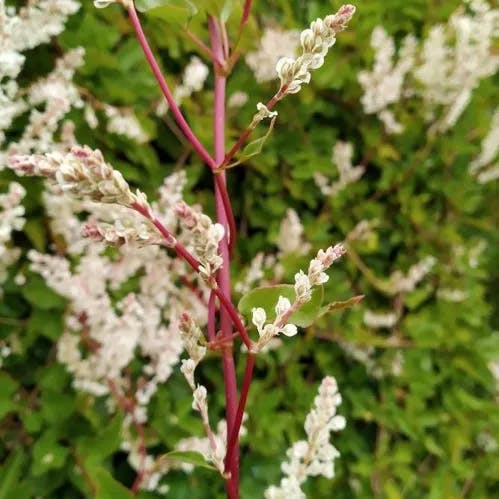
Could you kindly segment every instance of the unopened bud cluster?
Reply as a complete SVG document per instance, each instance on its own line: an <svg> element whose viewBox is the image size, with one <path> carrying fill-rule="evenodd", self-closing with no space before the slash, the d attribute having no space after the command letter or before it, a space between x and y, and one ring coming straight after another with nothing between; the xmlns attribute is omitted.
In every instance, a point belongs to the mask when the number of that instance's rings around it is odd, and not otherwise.
<svg viewBox="0 0 499 499"><path fill-rule="evenodd" d="M76 197L104 203L114 203L129 207L138 202L144 203L144 196L140 193L134 194L120 172L104 161L102 154L99 150L93 150L86 146L74 146L67 155L56 152L42 155L14 155L10 157L8 166L21 175L46 177L56 182L62 190Z"/></svg>
<svg viewBox="0 0 499 499"><path fill-rule="evenodd" d="M114 224L104 223L98 223L94 221L89 222L83 226L82 232L82 236L99 242L101 241L111 246L120 247L126 244L141 247L153 244L165 244L165 239L161 237L152 225L148 222L144 222L131 218L126 219L123 217L114 222ZM170 242L174 244L174 240Z"/></svg>
<svg viewBox="0 0 499 499"><path fill-rule="evenodd" d="M257 343L253 345L253 352L260 352L272 339L280 334L287 336L293 336L297 334L297 326L287 322L292 314L296 311L305 303L311 300L313 287L321 285L328 281L329 277L325 272L330 266L346 252L345 247L341 244L337 244L324 250L320 249L315 259L311 260L307 274L300 270L295 276L295 300L293 305L287 297L279 296L275 309L276 317L274 321L266 324L267 318L266 312L262 307L252 308L252 322L256 327L259 334L259 339Z"/></svg>
<svg viewBox="0 0 499 499"><path fill-rule="evenodd" d="M194 378L194 372L196 367L206 354L206 347L200 344L204 338L201 330L187 312L184 312L181 316L179 323L179 329L184 347L190 358L182 360L181 370L192 389L196 390Z"/></svg>
<svg viewBox="0 0 499 499"><path fill-rule="evenodd" d="M312 287L324 284L329 278L325 272L335 261L345 254L346 250L342 244L337 244L326 249L326 251L320 249L315 259L311 260L307 275L302 270L295 275L295 285L296 301L302 304L310 301L312 294Z"/></svg>
<svg viewBox="0 0 499 499"><path fill-rule="evenodd" d="M336 34L344 30L355 12L355 6L347 4L341 7L336 14L330 15L323 19L318 19L312 22L309 29L304 30L301 34L300 39L302 50L302 55L295 59L287 57L280 58L276 66L276 70L281 81L281 85L280 94L283 95L296 93L300 90L302 85L310 82L311 76L310 71L318 68L322 66L324 62L324 58L331 46L333 46L336 40Z"/></svg>
<svg viewBox="0 0 499 499"><path fill-rule="evenodd" d="M193 237L188 241L192 244L196 256L200 264L200 272L203 276L208 277L212 276L222 265L223 261L222 257L218 254L218 249L219 243L224 236L224 229L222 225L217 223L213 224L211 220L208 216L198 212L183 202L179 202L175 208L175 212L182 221L183 226Z"/></svg>

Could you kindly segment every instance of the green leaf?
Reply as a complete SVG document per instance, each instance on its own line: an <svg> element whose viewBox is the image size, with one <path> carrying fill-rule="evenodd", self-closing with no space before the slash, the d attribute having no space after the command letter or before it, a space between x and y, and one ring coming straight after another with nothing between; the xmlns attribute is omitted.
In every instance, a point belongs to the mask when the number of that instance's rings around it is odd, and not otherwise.
<svg viewBox="0 0 499 499"><path fill-rule="evenodd" d="M274 116L271 120L269 127L267 131L263 136L256 139L248 143L244 148L238 160L234 162L229 164L225 169L232 168L244 162L248 159L258 154L262 151L263 146L270 135L274 127L277 116Z"/></svg>
<svg viewBox="0 0 499 499"><path fill-rule="evenodd" d="M69 449L60 445L57 441L54 431L48 430L34 444L32 452L33 460L32 472L34 476L39 476L53 469L59 469L63 467L69 454Z"/></svg>
<svg viewBox="0 0 499 499"><path fill-rule="evenodd" d="M134 496L128 489L119 482L115 480L109 472L103 468L89 468L87 470L94 480L96 487L96 499L132 499Z"/></svg>
<svg viewBox="0 0 499 499"><path fill-rule="evenodd" d="M121 417L117 416L101 431L94 435L80 438L77 445L77 453L84 459L86 463L98 464L113 453L119 449L121 441L122 422Z"/></svg>
<svg viewBox="0 0 499 499"><path fill-rule="evenodd" d="M184 24L195 15L199 12L194 3L188 0L138 0L136 3L138 11L146 12L148 16L164 20L169 23L178 24Z"/></svg>
<svg viewBox="0 0 499 499"><path fill-rule="evenodd" d="M49 288L41 277L33 274L22 288L22 293L28 302L35 307L43 310L60 309L64 308L65 303L65 299L58 295Z"/></svg>
<svg viewBox="0 0 499 499"><path fill-rule="evenodd" d="M366 295L358 295L344 301L338 301L332 302L324 307L322 307L319 315L321 316L329 313L341 310L352 307L359 303Z"/></svg>
<svg viewBox="0 0 499 499"><path fill-rule="evenodd" d="M176 450L165 454L160 457L161 461L172 461L186 463L216 471L217 471L215 467L207 462L202 454L192 451L180 451Z"/></svg>
<svg viewBox="0 0 499 499"><path fill-rule="evenodd" d="M24 454L18 451L17 453L11 454L0 470L0 499L9 499L14 497L19 483L19 479L24 461Z"/></svg>
<svg viewBox="0 0 499 499"><path fill-rule="evenodd" d="M5 372L0 372L0 419L4 417L8 413L13 410L16 409L17 405L14 401L13 398L19 384Z"/></svg>
<svg viewBox="0 0 499 499"><path fill-rule="evenodd" d="M251 317L253 308L260 307L264 309L269 319L275 318L275 307L280 296L287 298L293 303L295 296L294 285L276 285L274 286L266 286L253 289L242 297L238 304L238 308L241 313L247 317ZM306 303L297 311L291 315L289 322L301 327L309 327L320 314L323 297L323 286L312 289L312 299Z"/></svg>

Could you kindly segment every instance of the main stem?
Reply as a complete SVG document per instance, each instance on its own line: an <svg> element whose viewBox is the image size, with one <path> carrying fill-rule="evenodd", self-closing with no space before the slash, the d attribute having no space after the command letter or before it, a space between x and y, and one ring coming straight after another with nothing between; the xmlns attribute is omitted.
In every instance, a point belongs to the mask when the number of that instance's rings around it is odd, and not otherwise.
<svg viewBox="0 0 499 499"><path fill-rule="evenodd" d="M214 99L213 118L214 148L214 159L217 164L223 162L225 155L225 101L226 77L220 73L219 68L215 65ZM232 433L235 423L238 403L237 396L237 385L233 349L229 341L227 346L222 349L223 369L225 388L227 431L227 440ZM223 262L217 278L218 285L222 293L230 299L231 293L230 270L230 256L227 238L223 238L220 242L220 252ZM226 468L230 475L226 483L226 488L229 499L239 499L239 453L237 448L232 454L230 462L226 463ZM229 229L222 191L226 184L225 174L223 173L218 176L222 180L215 183L215 197L217 221L224 226L225 230ZM224 56L221 33L215 19L210 16L208 20L212 50L217 58L223 60ZM232 337L232 320L225 308L220 308L220 326L223 337L228 338ZM230 238L233 238L234 234L230 234Z"/></svg>

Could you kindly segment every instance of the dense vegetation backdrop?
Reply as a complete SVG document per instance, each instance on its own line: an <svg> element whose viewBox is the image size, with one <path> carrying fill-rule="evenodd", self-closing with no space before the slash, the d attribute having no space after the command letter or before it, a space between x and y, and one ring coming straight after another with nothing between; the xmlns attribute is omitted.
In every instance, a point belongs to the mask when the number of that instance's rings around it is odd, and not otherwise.
<svg viewBox="0 0 499 499"><path fill-rule="evenodd" d="M286 283L317 249L350 237L348 256L334 268L327 290L329 302L364 293L365 299L353 308L327 316L258 360L248 403L250 413L242 443L242 498L260 498L268 485L280 481L280 465L291 442L303 437L303 422L321 377L334 375L344 399L339 411L348 420L346 429L333 437L339 453L334 480L310 479L305 488L309 498L487 498L497 494L499 426L497 364L499 353L497 304L498 212L497 183L480 181L469 170L493 124L497 97L497 76L476 79L469 104L453 125L430 130L445 112L447 104L425 108L425 99L408 90L389 107L404 128L399 134L387 133L376 112L366 113L359 73L372 70L374 53L370 43L372 31L382 25L398 49L407 33L423 40L435 24L448 23L453 11L470 8L453 0L374 0L358 2L356 15L329 54L327 62L300 93L281 102L275 128L260 153L229 172L229 189L240 229L233 278L240 282L256 253L281 254L282 279ZM63 333L68 302L52 290L30 266L29 250L64 255L64 241L55 233L42 201L42 181L16 177L10 170L0 171L0 193L14 180L24 186L25 225L4 244L21 249L18 260L7 268L0 305L0 342L2 349L0 384L0 498L127 498L117 481L129 487L135 475L121 446L122 414L110 416L104 400L74 389L70 373L56 358L56 343ZM187 174L186 200L202 204L205 212L214 213L211 175L182 140L168 115L156 115L161 96L121 6L99 10L85 0L60 35L25 51L26 61L17 81L22 89L51 72L58 57L77 46L85 49L84 62L73 77L83 102L68 112L78 143L101 149L108 161L153 198L165 175L184 169ZM157 455L172 450L180 439L202 434L201 423L191 409L191 393L177 369L149 404L148 447ZM287 0L257 1L240 46L245 53L255 52L266 27L299 30L336 9L339 2ZM181 84L183 71L193 55L204 58L183 28L184 2L171 2L179 7L177 23L146 14L143 19L150 41L172 85ZM251 119L258 101L264 102L276 91L276 80L258 82L243 55L228 83L228 96L243 91L229 108L228 141L232 142ZM173 469L164 479L173 498L223 497L223 485L214 472L198 466L190 473ZM182 101L182 108L203 143L211 144L212 75ZM339 178L331 151L338 142L351 143L352 164L364 168L363 175L334 192L327 188ZM144 135L133 140L107 127L106 106L133 111ZM289 216L291 207L304 225L299 246L286 252L278 241L282 220ZM205 362L201 373L207 387L221 386L219 361ZM5 148L21 136L28 117L21 113L6 132ZM411 266L418 264L414 287L394 290L397 270L410 278ZM205 17L202 11L189 21L189 29L207 40ZM222 390L212 395L211 411L222 414ZM133 279L114 293L116 301L137 284ZM212 1L197 7L217 9L233 2ZM358 238L350 234L361 221L369 223ZM274 265L263 266L266 280L274 279ZM229 19L229 28L237 28L238 7ZM161 497L158 491L138 494L141 499ZM498 57L497 39L488 51ZM90 108L96 113L98 125L89 118Z"/></svg>

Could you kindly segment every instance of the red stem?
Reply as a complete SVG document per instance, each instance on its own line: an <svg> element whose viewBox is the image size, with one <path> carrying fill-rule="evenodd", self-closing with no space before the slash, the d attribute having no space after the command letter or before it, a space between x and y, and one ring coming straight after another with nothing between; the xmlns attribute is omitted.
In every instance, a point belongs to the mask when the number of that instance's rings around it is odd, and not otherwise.
<svg viewBox="0 0 499 499"><path fill-rule="evenodd" d="M234 426L228 440L226 458L225 457L226 471L230 471L228 466L234 453L238 448L239 435L247 399L248 394L252 379L255 360L255 354L250 352L248 355L242 387L234 425Z"/></svg>
<svg viewBox="0 0 499 499"><path fill-rule="evenodd" d="M130 19L136 33L137 38L143 50L145 56L156 79L167 101L175 120L182 132L194 148L203 161L213 170L216 166L217 162L212 158L201 143L197 138L182 114L165 79L162 74L158 64L147 41L138 16L133 4L128 10ZM226 211L229 225L231 254L235 243L235 236L236 230L234 218L230 203L224 200L224 207ZM228 199L228 195L226 191L225 183L221 182L217 179L223 197ZM214 64L217 71L218 62Z"/></svg>
<svg viewBox="0 0 499 499"><path fill-rule="evenodd" d="M243 12L240 23L239 29L239 33L241 33L243 29L249 18L250 13L252 4L252 0L245 0L245 2L243 8Z"/></svg>
<svg viewBox="0 0 499 499"><path fill-rule="evenodd" d="M226 190L225 178L219 174L215 174L215 182L221 197L225 213L226 212L229 231L228 246L229 244L229 253L231 257L233 256L236 239L236 235L237 229L229 195L227 189Z"/></svg>
<svg viewBox="0 0 499 499"><path fill-rule="evenodd" d="M225 96L226 78L215 69L214 103L213 116L214 148L214 159L216 163L223 161L225 153ZM234 427L237 410L237 383L232 345L229 344L222 352L223 370L225 390L227 430L227 439ZM230 257L227 239L223 238L220 242L219 251L224 261L217 277L218 285L223 294L222 305L226 299L230 301L231 284L230 279ZM234 452L233 456L226 466L230 475L226 482L226 490L229 499L239 499L239 457L238 452ZM228 226L227 212L225 208L223 192L226 188L225 174L219 174L215 184L215 195L217 219L224 227ZM214 18L209 15L208 22L212 49L217 57L224 58L224 53L222 34ZM225 306L220 312L220 325L222 338L229 338L232 334L232 321L230 307ZM232 232L229 237L233 238Z"/></svg>
<svg viewBox="0 0 499 499"><path fill-rule="evenodd" d="M249 350L252 346L252 342L248 335L244 326L235 308L230 299L228 299L220 288L217 288L212 290L218 298L240 334L243 341ZM150 220L167 241L171 241L173 236L167 228L145 207L138 203L133 203L130 207L145 217ZM198 273L200 264L188 250L180 243L177 240L172 247L179 257L184 260Z"/></svg>
<svg viewBox="0 0 499 499"><path fill-rule="evenodd" d="M210 293L208 305L208 321L207 325L208 339L211 343L215 340L215 329L216 331L215 319L216 307L215 300L216 294L215 296L213 289Z"/></svg>
<svg viewBox="0 0 499 499"><path fill-rule="evenodd" d="M136 33L137 38L143 50L144 54L155 77L167 101L175 120L182 131L204 162L212 168L216 166L215 162L197 138L186 121L174 99L166 80L163 76L145 36L138 16L133 3L128 10L129 16Z"/></svg>
<svg viewBox="0 0 499 499"><path fill-rule="evenodd" d="M212 62L221 68L225 67L224 66L224 62L218 58L210 48L194 33L187 29L185 32L188 37L209 57Z"/></svg>

